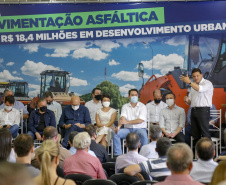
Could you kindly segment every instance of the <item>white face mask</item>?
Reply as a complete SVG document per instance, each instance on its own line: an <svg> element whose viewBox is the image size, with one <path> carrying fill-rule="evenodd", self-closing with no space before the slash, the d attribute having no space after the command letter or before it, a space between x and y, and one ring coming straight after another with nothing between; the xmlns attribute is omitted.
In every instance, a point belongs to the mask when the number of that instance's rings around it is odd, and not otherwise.
<svg viewBox="0 0 226 185"><path fill-rule="evenodd" d="M104 103L103 101L103 106L105 107L109 107L110 106L110 102L109 101L105 101Z"/></svg>
<svg viewBox="0 0 226 185"><path fill-rule="evenodd" d="M168 99L167 98L166 103L169 107L173 105L174 103L174 99Z"/></svg>
<svg viewBox="0 0 226 185"><path fill-rule="evenodd" d="M78 108L79 110L79 105L73 106L75 105L72 105L72 109L76 111Z"/></svg>
<svg viewBox="0 0 226 185"><path fill-rule="evenodd" d="M8 111L12 110L13 106L6 106L5 104L5 109Z"/></svg>

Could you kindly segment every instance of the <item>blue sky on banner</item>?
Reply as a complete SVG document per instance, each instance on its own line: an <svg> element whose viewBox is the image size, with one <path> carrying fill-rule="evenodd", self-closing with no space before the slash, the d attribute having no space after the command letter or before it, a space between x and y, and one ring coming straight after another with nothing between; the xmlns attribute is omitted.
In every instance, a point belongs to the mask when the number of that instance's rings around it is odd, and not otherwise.
<svg viewBox="0 0 226 185"><path fill-rule="evenodd" d="M128 90L132 88L140 88L142 84L142 79L138 77L137 68L138 63L143 62L145 69L144 79L145 83L152 74L152 53L150 47L142 42L147 42L152 46L154 54L154 73L157 77L165 74L176 66L183 67L186 36L175 36L173 37L160 37L146 38L128 39L73 42L66 42L35 44L13 45L5 45L0 46L0 81L17 80L27 81L29 84L29 95L33 97L39 93L40 89L40 73L45 70L60 70L69 71L71 74L70 91L80 95L88 93L98 84L105 80L105 66L107 69L107 74L106 79L116 84L120 87L120 91L123 96L127 96Z"/></svg>

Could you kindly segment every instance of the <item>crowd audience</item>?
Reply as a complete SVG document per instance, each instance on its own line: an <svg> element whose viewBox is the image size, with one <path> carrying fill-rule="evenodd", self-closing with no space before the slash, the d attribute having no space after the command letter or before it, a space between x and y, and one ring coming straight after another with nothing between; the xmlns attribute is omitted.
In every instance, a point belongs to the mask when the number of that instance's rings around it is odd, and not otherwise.
<svg viewBox="0 0 226 185"><path fill-rule="evenodd" d="M153 180L157 180L164 179L165 177L170 175L170 172L166 165L166 161L167 159L166 154L171 145L171 142L169 138L167 138L163 137L165 138L161 138L157 141L156 148L157 153L158 151L159 158L157 159L150 159L146 161L144 161L138 164L131 165L124 169L124 173L128 175L133 176L141 172L145 172L153 178Z"/></svg>
<svg viewBox="0 0 226 185"><path fill-rule="evenodd" d="M69 138L69 142L68 140L70 147L69 152L70 150L71 155L74 155L76 153L77 149L74 147L73 142L74 137L80 132L74 131L70 133ZM88 152L89 154L95 157L96 157L95 153L91 150L89 148Z"/></svg>
<svg viewBox="0 0 226 185"><path fill-rule="evenodd" d="M140 151L140 155L144 155L143 156L148 158L149 159L153 159L158 158L158 154L155 149L156 149L156 144L158 139L162 137L162 131L160 127L158 126L160 125L151 125L149 131L150 129L150 134L149 138L150 136L150 141L152 141L148 144L143 146Z"/></svg>
<svg viewBox="0 0 226 185"><path fill-rule="evenodd" d="M66 180L58 176L56 172L57 167L59 163L60 157L59 158L60 152L60 148L58 143L52 140L50 140L48 139L43 142L37 150L36 152L38 160L40 161L41 167L41 174L34 178L36 185L75 185L75 183L71 180Z"/></svg>
<svg viewBox="0 0 226 185"><path fill-rule="evenodd" d="M117 173L122 169L130 165L139 163L147 160L147 158L139 154L138 153L138 149L140 148L140 144L141 145L139 136L136 133L132 132L126 136L126 146L128 149L128 153L118 156L116 160L115 171L115 173Z"/></svg>
<svg viewBox="0 0 226 185"><path fill-rule="evenodd" d="M96 123L98 128L96 142L101 144L106 148L112 137L112 130L115 129L114 125L115 119L116 121L117 112L116 110L110 107L111 97L107 95L103 95L102 100L102 102L103 108L99 109L96 114Z"/></svg>
<svg viewBox="0 0 226 185"><path fill-rule="evenodd" d="M91 150L95 153L96 157L100 160L101 163L107 162L108 160L108 154L105 147L102 145L98 143L97 144L95 140L96 136L96 129L94 125L90 124L86 126L84 131L88 133L91 139L90 150Z"/></svg>
<svg viewBox="0 0 226 185"><path fill-rule="evenodd" d="M52 126L49 126L45 128L43 132L43 136L42 140L52 140L57 143L59 144L58 132L56 128ZM71 153L66 149L61 146L60 147L59 163L59 167L62 168L63 168L64 164L64 160L68 157L71 156ZM40 165L39 165L37 157L35 157L32 161L32 165L37 168L40 168ZM37 156L36 153L36 149L35 152L35 156Z"/></svg>
<svg viewBox="0 0 226 185"><path fill-rule="evenodd" d="M101 163L109 162L107 148L112 139L115 146L111 149L116 157L115 168L115 173L123 172L128 175L133 176L140 176L140 174L149 175L150 179L161 181L155 185L177 185L181 184L186 185L198 185L202 183L210 183L210 185L216 185L222 183L226 180L226 161L218 163L213 160L215 156L215 145L210 139L205 137L201 139L196 143L195 150L197 154L198 160L193 162L193 153L189 146L184 143L185 139L182 131L185 125L185 110L175 105L175 95L171 93L166 94L166 103L162 102L163 97L159 88L153 92L154 100L146 105L138 101L138 93L137 89L130 89L128 95L130 102L122 106L121 117L116 128L114 124L117 116L117 111L110 107L111 97L107 95L102 96L100 88L94 88L92 92L93 99L85 104L87 106L82 105L78 96L71 96L71 105L65 107L61 115L62 110L61 105L53 100L53 95L50 91L45 93L45 99L41 98L37 101L37 109L32 112L29 119L28 128L28 134L18 134L20 118L19 109L24 109L24 119L28 119L28 111L17 101L15 101L12 90L6 90L4 96L4 103L0 108L0 142L0 184L10 184L14 185L20 175L22 179L18 183L24 184L49 185L76 185L73 181L60 178L66 175L75 173L88 175L93 178L104 179L108 179ZM126 139L126 146L129 150L123 155L121 143L122 139ZM40 141L38 147L34 149L34 139ZM226 160L226 156L220 156L214 160ZM173 137L178 143L172 146L171 140ZM57 128L58 122L61 129L61 136ZM147 133L147 124L149 124L149 136ZM60 145L61 139L62 135L62 146ZM148 136L151 142L148 144ZM12 172L12 178L9 178Z"/></svg>
<svg viewBox="0 0 226 185"><path fill-rule="evenodd" d="M24 165L19 164L15 163L4 162L0 162L0 185L36 185L29 173L27 169L26 169Z"/></svg>
<svg viewBox="0 0 226 185"><path fill-rule="evenodd" d="M65 159L64 164L64 171L65 175L76 173L89 175L90 176L94 178L97 178L106 179L106 176L101 164L98 158L94 157L88 153L88 149L89 149L91 143L91 139L88 133L86 132L80 132L74 137L73 144L77 151L75 154Z"/></svg>
<svg viewBox="0 0 226 185"><path fill-rule="evenodd" d="M16 162L15 153L11 143L12 141L12 136L11 132L7 129L6 128L2 128L1 130L0 128L0 161Z"/></svg>
<svg viewBox="0 0 226 185"><path fill-rule="evenodd" d="M163 182L156 183L156 185L200 185L202 184L198 182L193 180L189 175L189 173L191 170L193 165L192 160L193 162L193 155L192 151L189 146L184 143L178 143L170 147L167 153L167 161L166 163L171 172L171 175L167 177L166 178Z"/></svg>
<svg viewBox="0 0 226 185"><path fill-rule="evenodd" d="M26 134L20 134L15 140L13 144L14 144L14 148L16 155L16 162L24 165L28 170L31 176L34 177L38 176L40 174L40 170L36 168L31 165L31 159L33 158L34 154L34 141L32 137L30 135Z"/></svg>
<svg viewBox="0 0 226 185"><path fill-rule="evenodd" d="M213 157L215 156L215 147L213 142L208 138L204 137L205 138L201 138L196 144L196 150L198 159L197 161L193 163L193 167L190 173L190 176L196 181L208 183L211 181L211 178L216 167L219 164L213 161Z"/></svg>

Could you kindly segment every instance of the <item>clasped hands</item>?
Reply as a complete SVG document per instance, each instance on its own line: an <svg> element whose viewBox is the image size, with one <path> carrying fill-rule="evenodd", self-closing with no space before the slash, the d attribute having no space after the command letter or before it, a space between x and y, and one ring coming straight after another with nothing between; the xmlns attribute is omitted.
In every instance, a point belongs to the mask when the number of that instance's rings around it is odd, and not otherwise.
<svg viewBox="0 0 226 185"><path fill-rule="evenodd" d="M164 133L166 137L170 138L174 138L177 134L176 132L172 133L164 132L166 133Z"/></svg>
<svg viewBox="0 0 226 185"><path fill-rule="evenodd" d="M85 128L85 124L76 123L72 124L68 123L70 124L65 125L67 124L65 124L64 128L67 129L71 127L73 125L75 125L81 128Z"/></svg>

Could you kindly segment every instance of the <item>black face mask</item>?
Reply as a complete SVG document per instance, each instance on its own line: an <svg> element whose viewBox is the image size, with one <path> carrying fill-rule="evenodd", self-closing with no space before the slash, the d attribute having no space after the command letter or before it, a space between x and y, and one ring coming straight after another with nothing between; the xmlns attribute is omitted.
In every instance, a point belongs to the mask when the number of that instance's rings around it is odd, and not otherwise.
<svg viewBox="0 0 226 185"><path fill-rule="evenodd" d="M154 99L154 102L158 104L159 103L160 103L162 99L157 100L159 99Z"/></svg>
<svg viewBox="0 0 226 185"><path fill-rule="evenodd" d="M51 102L47 102L48 105L51 105L53 101L49 101Z"/></svg>
<svg viewBox="0 0 226 185"><path fill-rule="evenodd" d="M39 108L41 112L46 112L47 110L47 106L44 106Z"/></svg>
<svg viewBox="0 0 226 185"><path fill-rule="evenodd" d="M102 95L95 95L95 99L100 100L102 99Z"/></svg>

